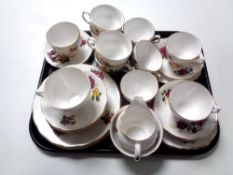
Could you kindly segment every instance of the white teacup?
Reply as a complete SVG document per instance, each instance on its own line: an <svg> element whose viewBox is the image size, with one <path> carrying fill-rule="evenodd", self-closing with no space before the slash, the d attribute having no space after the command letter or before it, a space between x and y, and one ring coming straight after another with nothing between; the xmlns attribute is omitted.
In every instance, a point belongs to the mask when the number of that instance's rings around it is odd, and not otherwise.
<svg viewBox="0 0 233 175"><path fill-rule="evenodd" d="M78 46L80 38L80 31L78 27L74 24L70 22L61 22L54 25L48 30L46 35L47 43L53 48L53 52L49 54L70 57L76 54L78 49Z"/></svg>
<svg viewBox="0 0 233 175"><path fill-rule="evenodd" d="M155 45L149 41L146 40L142 40L135 44L133 52L135 61L136 61L136 66L138 69L147 70L145 71L155 72L159 70L162 64L162 57L159 48Z"/></svg>
<svg viewBox="0 0 233 175"><path fill-rule="evenodd" d="M167 54L170 59L170 62L173 63L182 65L195 64L200 64L204 62L203 56L202 58L201 56L202 48L200 40L198 38L191 34L186 32L178 32L169 36L167 40L166 41L165 46Z"/></svg>
<svg viewBox="0 0 233 175"><path fill-rule="evenodd" d="M106 32L102 32L96 39L92 38L87 39L87 43L93 50L94 48L95 52L99 58L101 58L102 61L110 65L111 66L118 66L123 64L127 62L128 59L131 54L132 50L132 45L130 41L121 33L117 31L104 31Z"/></svg>
<svg viewBox="0 0 233 175"><path fill-rule="evenodd" d="M212 95L210 93L204 86L199 83L193 81L185 80L177 84L172 88L170 93L169 96L169 101L170 107L176 118L187 122L191 122L196 123L201 121L205 121L210 114L213 113L218 113L220 109L216 106L215 102Z"/></svg>
<svg viewBox="0 0 233 175"><path fill-rule="evenodd" d="M141 70L132 70L124 75L122 79L121 78L120 87L121 91L124 96L128 101L132 101L136 96L142 97L142 99L146 102L148 102L154 98L158 91L158 82L155 76L151 73L147 71Z"/></svg>
<svg viewBox="0 0 233 175"><path fill-rule="evenodd" d="M154 117L147 106L145 102L139 97L135 97L134 99L127 109L123 115L119 117L119 125L120 133L119 137L122 143L130 149L134 149L134 158L136 161L140 160L141 156L142 150L146 150L150 148L154 143L157 139L158 135L156 128L156 122Z"/></svg>
<svg viewBox="0 0 233 175"><path fill-rule="evenodd" d="M160 38L158 35L155 35L155 28L153 24L151 22L144 18L132 18L125 23L123 27L123 32L129 40L130 40L134 43L136 43L140 41L141 40L149 40L155 42L159 42Z"/></svg>
<svg viewBox="0 0 233 175"><path fill-rule="evenodd" d="M89 96L91 88L91 86L88 78L84 72L78 69L69 67L64 67L54 72L50 75L45 83L44 90L42 91L36 91L36 94L45 98L48 103L48 104L57 109L62 110L67 110L65 111L77 109L82 106L87 100Z"/></svg>
<svg viewBox="0 0 233 175"><path fill-rule="evenodd" d="M103 4L104 5L99 5L93 8L90 13L86 12L83 12L82 15L83 18L85 22L86 22L89 24L92 31L96 36L100 34L101 32L106 31L112 31L114 30L121 31L125 21L123 14L116 8L112 6Z"/></svg>

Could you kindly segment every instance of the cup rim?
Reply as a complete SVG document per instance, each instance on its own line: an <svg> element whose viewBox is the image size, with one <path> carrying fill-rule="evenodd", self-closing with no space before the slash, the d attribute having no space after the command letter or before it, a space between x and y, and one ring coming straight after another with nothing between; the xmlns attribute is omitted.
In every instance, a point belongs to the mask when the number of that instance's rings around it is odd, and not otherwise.
<svg viewBox="0 0 233 175"><path fill-rule="evenodd" d="M129 25L131 25L131 22L135 20L142 20L146 22L150 25L151 25L151 30L153 27L153 31L154 31L152 35L148 40L148 41L152 39L153 39L154 36L156 32L156 30L152 22L145 18L141 17L136 17L132 18L126 21L124 25L123 26L122 30L125 35L125 28ZM136 43L140 41L142 40L136 41L130 39L131 42ZM142 39L145 40L147 39Z"/></svg>
<svg viewBox="0 0 233 175"><path fill-rule="evenodd" d="M95 42L95 52L99 55L104 58L106 62L110 64L114 62L115 64L120 63L126 62L129 57L131 54L133 49L132 44L125 35L124 36L121 32L117 31L105 31L103 32L102 32L96 37ZM108 34L109 32L110 34L113 33L120 36L120 38L121 36L123 40L124 39L127 44L127 48L129 45L129 50L127 55L124 57L120 59L115 60L111 59L110 59L101 53L99 48L97 44L96 44L99 39L104 35Z"/></svg>
<svg viewBox="0 0 233 175"><path fill-rule="evenodd" d="M168 102L171 109L174 114L175 114L176 118L178 118L184 121L189 122L198 122L206 120L211 114L211 112L214 107L215 102L214 101L213 97L206 87L205 87L199 83L189 80L185 80L178 82L176 85L188 82L191 83L193 83L203 88L208 94L209 92L210 98L211 96L211 101L212 107L210 111L207 115L203 115L203 117L201 117L198 119L197 120L193 119L187 119L187 118L183 116L178 113L177 112L175 109L173 104L171 100L172 94L174 93L173 88L174 90L175 86L171 89Z"/></svg>
<svg viewBox="0 0 233 175"><path fill-rule="evenodd" d="M90 15L91 23L93 23L94 27L98 28L96 29L103 31L101 32L105 31L109 31L107 30L111 31L120 30L123 26L125 22L125 18L121 11L117 8L108 4L101 4L96 6L90 11ZM115 29L116 28L112 29L105 29L96 23L95 19L94 21L92 16L95 9L96 10L101 7L105 7L113 9L117 12L118 12L118 15L121 16L122 20L123 18L122 23L120 27Z"/></svg>
<svg viewBox="0 0 233 175"><path fill-rule="evenodd" d="M137 63L135 63L139 65L138 69L139 68L145 70L145 71L156 72L160 69L162 65L163 59L158 47L150 41L146 40L142 40L138 42L137 42L134 47L133 51L134 57ZM156 70L154 68L154 70L146 68L144 67L146 66L142 66L138 61L139 60L138 58L137 49L139 45L140 44L142 43L147 43L154 47L156 49L157 49L160 54L161 58L160 56L161 59L159 68Z"/></svg>
<svg viewBox="0 0 233 175"><path fill-rule="evenodd" d="M124 89L126 88L122 88L124 82L124 85L126 81L126 77L128 81L128 78L125 76L128 76L129 73L139 72L148 74L152 79L153 76L154 82L156 82L156 86L155 84L156 88L150 91L153 92L153 96L152 94L150 98L146 98L146 100L143 96L143 100L146 102L148 102L154 98L158 92L159 88L159 86L157 78L150 72L144 70L136 69L131 71L130 71L125 74L122 78L120 82L120 88L123 95L128 101L132 101L134 99L128 95L123 89ZM150 89L152 89L151 87Z"/></svg>
<svg viewBox="0 0 233 175"><path fill-rule="evenodd" d="M76 68L70 67L66 66L68 67L65 67L61 68L56 71L55 71L50 75L49 76L46 81L44 87L45 98L49 103L51 106L59 110L71 110L76 108L81 105L82 105L83 101L84 103L88 97L88 94L89 96L91 90L91 86L88 78L85 73L81 70ZM70 69L74 70L80 74L85 75L82 77L86 77L84 78L88 83L87 82L88 89L85 93L82 99L77 105L77 103L74 105L66 107L63 107L55 105L54 104L48 97L47 93L48 93L46 89L48 88L48 83L52 76L56 76L57 73L58 75L58 71L60 72L64 70L65 69Z"/></svg>
<svg viewBox="0 0 233 175"><path fill-rule="evenodd" d="M152 116L153 114L152 115L150 108L149 111L151 115L150 114L149 116L151 120L152 118L154 127L153 129L151 133L151 134L146 137L142 139L136 139L132 138L129 136L128 136L126 132L120 124L119 129L119 130L122 135L131 141L135 143L140 143L140 144L144 142L145 141L146 141L155 135L157 130L157 127L155 118ZM118 119L121 124L122 122L122 117L124 116L125 112L128 108L130 106L130 104L124 112L124 114L120 115Z"/></svg>
<svg viewBox="0 0 233 175"><path fill-rule="evenodd" d="M202 45L199 39L194 35L188 32L180 31L178 32L176 32L169 36L166 40L165 46L167 53L168 56L175 61L180 62L189 62L199 58L202 50ZM180 58L175 55L175 54L170 52L167 42L168 43L170 38L171 41L171 38L175 36L176 35L180 35L178 34L183 34L188 35L194 38L198 43L200 47L199 51L200 49L199 53L195 53L197 54L192 57L188 59L184 58Z"/></svg>
<svg viewBox="0 0 233 175"><path fill-rule="evenodd" d="M81 34L81 32L78 26L75 24L71 22L65 21L61 21L63 22L59 22L53 25L47 30L46 35L46 39L48 44L54 48L61 49L67 48L73 46L71 45L75 45L79 41ZM51 30L58 25L62 25L60 24L68 24L74 27L78 34L77 35L73 42L66 46L60 46L53 43L52 42L50 38L49 39L50 32L52 32Z"/></svg>

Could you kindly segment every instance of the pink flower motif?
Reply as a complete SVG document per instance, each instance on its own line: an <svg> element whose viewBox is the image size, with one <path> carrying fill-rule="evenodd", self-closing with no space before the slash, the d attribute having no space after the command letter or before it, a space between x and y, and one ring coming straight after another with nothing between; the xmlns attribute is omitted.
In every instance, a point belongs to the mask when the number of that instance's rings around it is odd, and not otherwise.
<svg viewBox="0 0 233 175"><path fill-rule="evenodd" d="M90 76L88 77L91 85L91 89L93 89L95 86L95 80Z"/></svg>
<svg viewBox="0 0 233 175"><path fill-rule="evenodd" d="M165 47L161 47L163 48L160 48L160 52L163 58L166 58L167 56L166 48Z"/></svg>
<svg viewBox="0 0 233 175"><path fill-rule="evenodd" d="M80 41L80 47L84 46L85 44L86 46L86 40L82 39Z"/></svg>
<svg viewBox="0 0 233 175"><path fill-rule="evenodd" d="M104 73L101 71L96 70L92 69L91 68L91 72L98 76L99 78L103 80L104 78Z"/></svg>

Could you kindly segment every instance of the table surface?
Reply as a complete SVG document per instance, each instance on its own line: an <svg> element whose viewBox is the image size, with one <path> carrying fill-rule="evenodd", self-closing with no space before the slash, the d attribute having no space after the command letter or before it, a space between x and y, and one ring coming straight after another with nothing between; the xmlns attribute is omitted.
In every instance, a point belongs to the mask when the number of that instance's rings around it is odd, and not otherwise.
<svg viewBox="0 0 233 175"><path fill-rule="evenodd" d="M207 65L212 86L215 97L221 109L219 117L221 128L221 133L219 141L215 148L210 152L206 154L197 156L176 156L154 155L144 159L136 163L132 160L120 154L84 154L48 153L41 150L32 142L28 130L28 126L31 110L31 106L38 81L43 61L43 56L42 51L44 46L46 30L53 24L59 21L71 21L75 23L82 29L88 29L88 25L83 21L81 15L82 11L89 11L98 4L106 3L106 1L88 0L89 1L65 0L58 1L52 0L42 0L38 1L26 0L19 1L13 0L1 0L0 13L0 46L1 50L0 79L3 80L0 87L0 159L1 167L0 174L8 175L17 174L31 175L32 174L70 174L84 174L88 175L95 174L146 174L150 175L155 174L188 174L190 175L199 173L215 175L224 174L232 174L233 158L233 141L232 128L233 118L231 115L233 104L233 93L231 93L233 82L232 76L233 54L232 43L233 39L232 35L233 29L233 1L229 0L208 0L204 1L198 0L175 0L171 1L167 0L160 1L138 0L114 0L107 2L117 7L125 14L126 20L135 17L144 17L153 22L157 30L172 30L187 31L196 35L202 42L205 52Z"/></svg>

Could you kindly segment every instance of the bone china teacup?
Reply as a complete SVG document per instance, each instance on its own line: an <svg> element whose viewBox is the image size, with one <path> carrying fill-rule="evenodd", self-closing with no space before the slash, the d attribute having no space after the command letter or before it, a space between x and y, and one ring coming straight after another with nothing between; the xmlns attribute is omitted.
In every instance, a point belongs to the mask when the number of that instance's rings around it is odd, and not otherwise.
<svg viewBox="0 0 233 175"><path fill-rule="evenodd" d="M142 150L146 150L150 148L154 143L157 139L158 135L156 128L156 122L154 117L151 113L145 102L139 97L135 97L134 99L125 112L118 120L119 120L119 128L120 132L119 139L120 137L122 143L126 145L129 149L134 149L134 158L136 161L140 160L141 156Z"/></svg>
<svg viewBox="0 0 233 175"><path fill-rule="evenodd" d="M175 117L180 120L187 122L197 123L201 121L205 121L210 114L213 113L218 113L220 109L217 107L213 98L209 91L202 85L199 83L187 80L183 80L185 81L182 81L172 88L172 89L169 96L169 104L172 111Z"/></svg>
<svg viewBox="0 0 233 175"><path fill-rule="evenodd" d="M200 40L198 38L191 34L186 32L177 32L168 37L167 42L166 40L165 46L167 53L168 57L170 58L170 62L173 63L183 65L194 64L192 63L200 64L204 62L204 60L201 56L200 58L202 48Z"/></svg>
<svg viewBox="0 0 233 175"><path fill-rule="evenodd" d="M121 65L127 62L128 59L131 54L132 50L132 43L121 33L117 31L105 31L100 34L96 39L92 38L87 39L87 44L93 49L94 49L97 56L104 62L110 65L111 66L116 66Z"/></svg>
<svg viewBox="0 0 233 175"><path fill-rule="evenodd" d="M48 78L45 83L44 90L42 91L36 91L36 94L43 97L48 103L48 104L57 109L62 110L67 110L65 111L77 109L82 106L87 100L90 94L91 86L88 78L85 73L80 70L76 68L66 67L64 67L52 73Z"/></svg>
<svg viewBox="0 0 233 175"><path fill-rule="evenodd" d="M123 14L116 8L112 6L103 4L104 5L99 5L93 8L90 13L86 12L84 12L83 11L82 16L85 22L87 22L90 26L90 28L95 35L99 35L101 32L106 31L121 31L125 21Z"/></svg>
<svg viewBox="0 0 233 175"><path fill-rule="evenodd" d="M70 57L76 54L78 49L78 45L80 38L80 31L78 27L74 24L70 22L61 22L52 26L47 32L46 36L47 42L53 49L53 55L56 55Z"/></svg>

